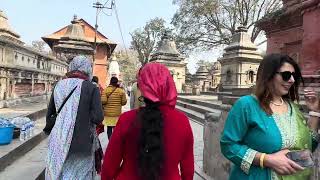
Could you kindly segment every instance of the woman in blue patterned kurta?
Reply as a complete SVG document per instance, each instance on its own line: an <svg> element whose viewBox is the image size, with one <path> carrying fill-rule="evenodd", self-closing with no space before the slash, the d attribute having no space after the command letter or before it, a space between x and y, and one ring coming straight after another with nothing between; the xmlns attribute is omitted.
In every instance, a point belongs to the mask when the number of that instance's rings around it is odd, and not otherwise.
<svg viewBox="0 0 320 180"><path fill-rule="evenodd" d="M47 111L46 126L43 131L49 135L48 142L48 149L46 161L46 165L45 180L69 180L73 179L82 180L95 180L96 170L99 171L99 161L96 161L94 154L98 146L98 141L95 129L95 125L101 123L103 119L103 114L99 91L98 87L90 82L92 78L92 61L84 56L77 56L69 63L69 69L65 79L61 80L57 83L51 96ZM55 121L52 121L51 116L57 113L58 110L71 91L72 93L70 97L62 108Z"/></svg>
<svg viewBox="0 0 320 180"><path fill-rule="evenodd" d="M298 107L294 102L298 100L298 88L302 79L300 70L296 62L286 55L272 54L263 59L258 70L255 95L250 95L242 97L235 103L228 115L220 141L222 154L234 163L229 179L234 180L272 180L276 179L283 180L305 180L310 179L312 169L307 168L303 168L285 156L287 152L296 150L311 149L317 145L317 133L318 117L310 117L310 127ZM319 111L319 100L314 91L306 91L305 95L308 108L312 111Z"/></svg>

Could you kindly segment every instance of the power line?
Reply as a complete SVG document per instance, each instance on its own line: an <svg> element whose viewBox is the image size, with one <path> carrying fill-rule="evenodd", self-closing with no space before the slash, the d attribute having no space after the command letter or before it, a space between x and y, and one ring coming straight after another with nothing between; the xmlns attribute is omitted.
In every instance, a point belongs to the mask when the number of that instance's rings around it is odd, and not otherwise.
<svg viewBox="0 0 320 180"><path fill-rule="evenodd" d="M100 0L97 0L96 3L93 3L93 8L96 8L96 16L95 29L94 44L94 52L93 61L95 61L95 57L97 49L97 39L98 23L98 17L100 12L103 12L103 9L112 9L112 3L110 8L106 6L109 0L108 0L103 4L98 1Z"/></svg>
<svg viewBox="0 0 320 180"><path fill-rule="evenodd" d="M123 45L124 45L125 51L128 58L128 54L124 39L122 30L120 20L118 14L118 12L116 7L115 0L113 0L112 3L114 7L116 17L118 26L121 36Z"/></svg>

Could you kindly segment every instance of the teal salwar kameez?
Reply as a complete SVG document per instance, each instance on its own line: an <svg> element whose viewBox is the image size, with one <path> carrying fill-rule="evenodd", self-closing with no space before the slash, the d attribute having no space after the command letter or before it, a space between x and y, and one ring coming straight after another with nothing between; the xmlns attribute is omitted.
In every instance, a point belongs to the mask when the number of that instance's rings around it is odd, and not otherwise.
<svg viewBox="0 0 320 180"><path fill-rule="evenodd" d="M240 98L234 105L228 115L220 140L221 150L225 157L232 161L234 165L232 168L229 179L232 180L305 180L310 179L312 169L306 169L295 174L287 176L281 176L276 174L275 172L268 168L263 169L260 167L252 164L254 158L257 152L271 154L279 151L283 149L295 150L312 149L313 140L312 133L308 127L306 120L298 108L294 103L288 102L288 112L283 114L277 114L269 115L261 108L257 99L253 95L249 95Z"/></svg>

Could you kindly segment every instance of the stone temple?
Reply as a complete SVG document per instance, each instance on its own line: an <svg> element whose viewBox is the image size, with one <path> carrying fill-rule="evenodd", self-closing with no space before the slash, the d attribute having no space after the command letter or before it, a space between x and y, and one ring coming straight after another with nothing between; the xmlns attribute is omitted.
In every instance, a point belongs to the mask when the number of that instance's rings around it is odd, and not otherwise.
<svg viewBox="0 0 320 180"><path fill-rule="evenodd" d="M319 61L320 53L320 30L319 26L320 22L320 0L283 0L283 8L272 14L266 16L257 24L261 29L265 31L267 38L267 53L280 53L287 54L297 61L302 69L302 73L306 83L316 83L315 86L319 86L320 80L319 76L320 74L320 65Z"/></svg>
<svg viewBox="0 0 320 180"><path fill-rule="evenodd" d="M93 74L99 78L99 83L102 87L106 87L108 78L108 71L107 67L108 61L111 56L117 44L113 42L101 33L99 31L95 32L95 28L83 19L78 19L76 15L70 24L51 34L43 37L42 38L49 46L57 57L63 58L66 62L75 55L80 54L86 55L90 57L94 60L93 65ZM95 55L93 57L94 51L95 33L97 37L96 40L97 43Z"/></svg>
<svg viewBox="0 0 320 180"><path fill-rule="evenodd" d="M168 67L172 75L178 92L182 92L182 88L185 83L186 74L185 69L186 71L186 64L185 59L178 51L176 47L176 45L170 34L170 32L166 31L168 32L165 32L160 41L156 50L151 56L150 62L153 62L152 61L161 63Z"/></svg>
<svg viewBox="0 0 320 180"><path fill-rule="evenodd" d="M24 45L24 42L22 42L19 35L10 27L8 18L4 12L0 10L0 107L5 107L14 105L26 99L39 99L46 98L46 94L50 92L55 82L61 79L67 71L67 63L56 58L40 52Z"/></svg>

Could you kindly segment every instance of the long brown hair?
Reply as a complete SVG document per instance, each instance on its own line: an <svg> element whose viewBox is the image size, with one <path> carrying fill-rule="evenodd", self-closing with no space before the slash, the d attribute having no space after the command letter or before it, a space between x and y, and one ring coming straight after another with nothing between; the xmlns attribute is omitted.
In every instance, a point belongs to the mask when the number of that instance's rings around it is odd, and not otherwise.
<svg viewBox="0 0 320 180"><path fill-rule="evenodd" d="M291 88L289 89L289 93L281 97L285 99L285 100L298 101L299 101L299 96L298 92L299 86L302 81L303 84L303 79L301 73L301 71L297 63L290 57L286 55L278 54L271 54L266 56L265 56L261 62L259 67L258 69L256 85L255 94L259 101L260 105L264 111L268 114L272 114L272 111L269 105L272 98L272 90L270 86L270 84L272 81L275 75L282 66L284 63L288 63L292 65L294 67L295 73L299 78L295 79L295 81Z"/></svg>

